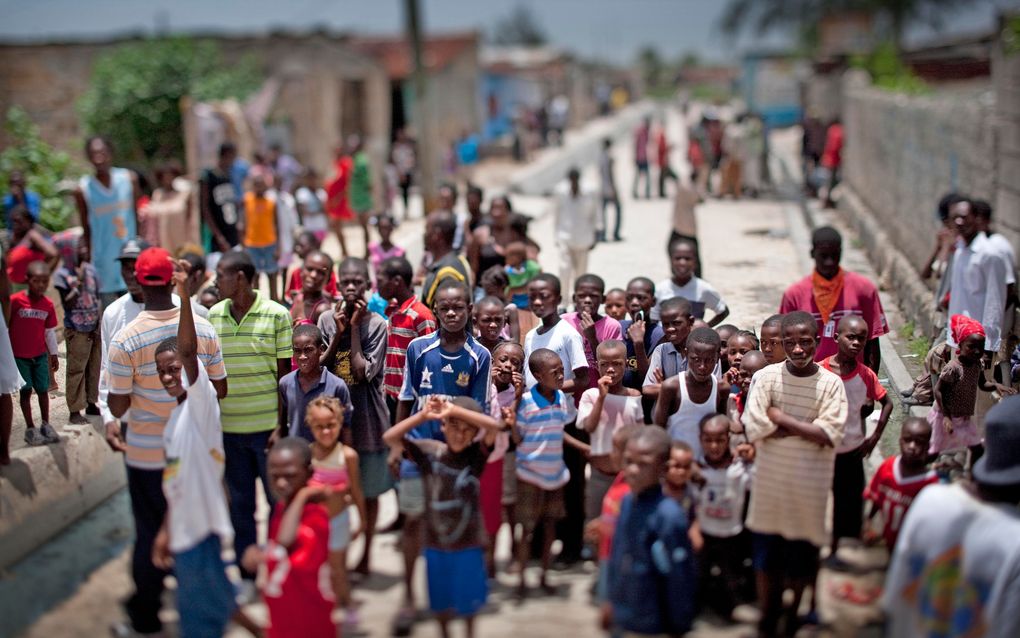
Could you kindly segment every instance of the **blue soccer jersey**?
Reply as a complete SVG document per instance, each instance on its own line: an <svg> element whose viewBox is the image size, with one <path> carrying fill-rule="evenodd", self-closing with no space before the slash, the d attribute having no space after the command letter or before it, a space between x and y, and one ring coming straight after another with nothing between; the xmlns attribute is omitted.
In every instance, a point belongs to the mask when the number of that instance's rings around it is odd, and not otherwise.
<svg viewBox="0 0 1020 638"><path fill-rule="evenodd" d="M398 398L402 401L413 401L411 415L422 409L429 396L438 395L445 397L467 396L476 400L482 407L484 412L488 414L491 354L470 335L463 347L453 352L444 351L440 345L440 332L432 334L416 338L408 344L402 387ZM443 440L439 422L430 419L408 434L409 438ZM419 476L417 467L405 459L401 466L401 477Z"/></svg>

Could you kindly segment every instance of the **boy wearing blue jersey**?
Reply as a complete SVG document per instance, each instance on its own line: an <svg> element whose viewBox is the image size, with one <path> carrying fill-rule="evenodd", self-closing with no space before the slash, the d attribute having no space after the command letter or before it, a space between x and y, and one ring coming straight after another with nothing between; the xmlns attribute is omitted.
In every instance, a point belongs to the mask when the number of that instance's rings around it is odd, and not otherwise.
<svg viewBox="0 0 1020 638"><path fill-rule="evenodd" d="M429 397L436 395L448 399L463 395L474 399L488 413L491 356L487 349L471 336L467 321L472 311L471 296L466 284L451 278L441 282L435 294L433 309L439 325L439 331L413 340L408 345L402 386L398 399L396 421L400 422L425 409ZM413 592L414 568L422 547L422 517L425 512L425 493L420 471L408 458L400 459L405 446L391 446L390 465L400 462L399 509L405 518L402 547L404 555L405 579L404 605L398 614L393 627L395 635L407 635L416 616ZM444 440L440 422L435 419L427 419L406 435L413 440Z"/></svg>

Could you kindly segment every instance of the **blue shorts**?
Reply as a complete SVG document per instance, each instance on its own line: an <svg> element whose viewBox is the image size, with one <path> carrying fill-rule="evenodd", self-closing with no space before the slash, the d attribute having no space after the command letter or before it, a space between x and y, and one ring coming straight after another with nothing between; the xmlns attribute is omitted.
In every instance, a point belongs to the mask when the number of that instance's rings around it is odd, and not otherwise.
<svg viewBox="0 0 1020 638"><path fill-rule="evenodd" d="M334 552L344 550L349 546L351 537L350 518L350 509L346 509L330 519L328 548L330 552Z"/></svg>
<svg viewBox="0 0 1020 638"><path fill-rule="evenodd" d="M452 612L459 617L474 616L485 604L488 591L486 570L481 546L458 550L445 550L427 547L424 552L427 565L427 576L430 610L434 613Z"/></svg>
<svg viewBox="0 0 1020 638"><path fill-rule="evenodd" d="M777 534L752 533L753 565L755 570L785 576L794 580L813 579L818 571L819 548L806 540L789 540Z"/></svg>
<svg viewBox="0 0 1020 638"><path fill-rule="evenodd" d="M274 255L276 248L275 244L263 247L246 247L246 250L251 257L257 272L267 274L276 274L279 270L279 266Z"/></svg>
<svg viewBox="0 0 1020 638"><path fill-rule="evenodd" d="M377 498L392 488L394 481L387 462L389 451L373 452L365 452L359 451L359 470L363 494L366 499L372 499Z"/></svg>
<svg viewBox="0 0 1020 638"><path fill-rule="evenodd" d="M237 607L235 586L228 578L226 570L228 565L221 557L222 546L219 536L211 535L196 546L186 551L174 554L174 571L177 581L177 600L181 638L222 638L228 624Z"/></svg>

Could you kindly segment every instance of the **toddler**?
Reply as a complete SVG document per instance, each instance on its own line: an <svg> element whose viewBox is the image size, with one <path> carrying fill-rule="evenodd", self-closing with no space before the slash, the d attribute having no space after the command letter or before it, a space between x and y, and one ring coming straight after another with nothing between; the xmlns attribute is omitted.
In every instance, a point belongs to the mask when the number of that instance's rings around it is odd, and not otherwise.
<svg viewBox="0 0 1020 638"><path fill-rule="evenodd" d="M521 241L513 241L506 247L505 256L505 270L508 280L507 292L511 297L511 301L517 308L528 309L528 284L542 271L539 265L535 260L527 258L527 245Z"/></svg>

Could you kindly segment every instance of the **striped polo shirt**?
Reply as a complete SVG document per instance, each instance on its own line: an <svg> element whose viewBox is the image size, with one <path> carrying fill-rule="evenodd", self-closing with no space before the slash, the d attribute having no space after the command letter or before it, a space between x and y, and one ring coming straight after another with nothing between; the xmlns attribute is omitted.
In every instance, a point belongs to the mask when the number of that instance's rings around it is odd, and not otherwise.
<svg viewBox="0 0 1020 638"><path fill-rule="evenodd" d="M114 335L108 350L108 381L110 394L130 395L131 401L127 421L126 446L126 462L129 467L146 470L161 470L165 464L163 433L170 414L177 405L177 400L165 391L157 375L154 354L162 340L177 336L180 308L160 311L144 311ZM212 381L227 377L216 331L208 321L196 315L194 319L198 341L198 355Z"/></svg>
<svg viewBox="0 0 1020 638"><path fill-rule="evenodd" d="M563 457L564 426L574 419L573 402L567 400L562 391L557 391L555 401L551 403L540 394L537 385L522 395L517 412L517 428L522 439L516 450L516 474L517 478L546 490L553 490L561 487L569 481L570 474Z"/></svg>
<svg viewBox="0 0 1020 638"><path fill-rule="evenodd" d="M290 359L292 355L292 328L288 311L281 305L262 296L259 291L255 291L255 302L238 324L231 314L231 299L224 299L209 310L209 319L219 335L222 346L224 363L230 378L229 394L221 402L221 413L224 433L254 433L274 429L278 423L278 394L277 359Z"/></svg>
<svg viewBox="0 0 1020 638"><path fill-rule="evenodd" d="M402 384L408 345L413 339L436 332L437 326L434 316L431 311L414 296L410 296L389 318L383 387L385 393L394 399L398 397Z"/></svg>

